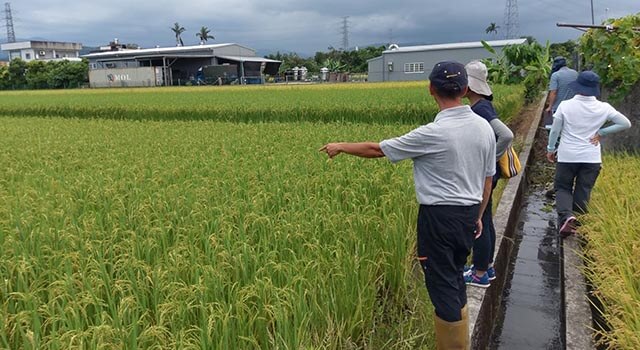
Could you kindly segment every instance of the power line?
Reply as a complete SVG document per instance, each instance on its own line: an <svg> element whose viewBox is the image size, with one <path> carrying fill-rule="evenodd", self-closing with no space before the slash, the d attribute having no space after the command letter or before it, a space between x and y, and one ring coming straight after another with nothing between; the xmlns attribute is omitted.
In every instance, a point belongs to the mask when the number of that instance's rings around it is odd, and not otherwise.
<svg viewBox="0 0 640 350"><path fill-rule="evenodd" d="M348 23L349 16L346 16L342 17L342 27L340 32L342 35L342 48L345 52L348 49L349 45L349 21Z"/></svg>
<svg viewBox="0 0 640 350"><path fill-rule="evenodd" d="M13 21L10 3L6 1L5 6L5 11L4 9L5 18L7 33L7 41L8 43L12 43L16 42L15 32L14 30Z"/></svg>
<svg viewBox="0 0 640 350"><path fill-rule="evenodd" d="M519 28L519 20L517 0L507 0L505 8L504 17L504 25L506 33L506 39L511 39L520 37Z"/></svg>

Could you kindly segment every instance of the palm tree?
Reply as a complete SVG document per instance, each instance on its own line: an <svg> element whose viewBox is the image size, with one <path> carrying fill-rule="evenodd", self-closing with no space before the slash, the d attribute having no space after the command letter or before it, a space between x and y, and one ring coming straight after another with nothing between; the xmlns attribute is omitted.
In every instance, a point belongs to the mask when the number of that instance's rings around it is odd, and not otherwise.
<svg viewBox="0 0 640 350"><path fill-rule="evenodd" d="M211 32L210 31L207 27L203 26L201 28L199 33L196 33L196 36L199 37L200 41L201 46L202 45L210 39L215 39L215 37L214 36L209 34Z"/></svg>
<svg viewBox="0 0 640 350"><path fill-rule="evenodd" d="M496 30L501 27L495 24L497 23L491 22L489 26L485 29L485 32L488 34L493 33L495 37L498 31Z"/></svg>
<svg viewBox="0 0 640 350"><path fill-rule="evenodd" d="M184 27L180 26L178 22L176 22L175 24L174 22L174 27L170 29L174 32L176 39L176 45L179 46L184 46L183 42L181 38L181 34L187 30Z"/></svg>

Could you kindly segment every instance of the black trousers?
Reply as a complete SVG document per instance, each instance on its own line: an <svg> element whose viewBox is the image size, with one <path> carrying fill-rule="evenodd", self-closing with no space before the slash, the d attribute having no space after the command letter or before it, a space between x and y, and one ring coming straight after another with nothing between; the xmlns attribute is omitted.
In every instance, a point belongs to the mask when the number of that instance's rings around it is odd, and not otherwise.
<svg viewBox="0 0 640 350"><path fill-rule="evenodd" d="M420 205L417 223L417 242L418 256L424 271L426 286L437 316L447 322L461 321L461 309L467 304L466 288L463 276L463 270L474 240L476 223L479 213L479 205L467 206L434 206Z"/></svg>
<svg viewBox="0 0 640 350"><path fill-rule="evenodd" d="M479 238L474 240L473 247L473 264L475 269L482 271L487 271L489 266L493 261L495 250L496 234L492 214L492 195L499 178L497 174L493 179L492 184L492 188L488 203L482 217L482 221L483 227L482 234Z"/></svg>
<svg viewBox="0 0 640 350"><path fill-rule="evenodd" d="M563 163L559 162L556 166L555 182L556 198L556 207L558 214L558 228L562 225L566 219L573 215L586 213L588 204L592 190L599 175L601 167L601 163Z"/></svg>

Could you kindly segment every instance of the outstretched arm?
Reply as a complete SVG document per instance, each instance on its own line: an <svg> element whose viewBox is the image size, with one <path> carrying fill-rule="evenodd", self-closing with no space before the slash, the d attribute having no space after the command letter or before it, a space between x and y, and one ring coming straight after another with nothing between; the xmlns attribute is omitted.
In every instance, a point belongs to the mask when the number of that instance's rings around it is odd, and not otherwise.
<svg viewBox="0 0 640 350"><path fill-rule="evenodd" d="M379 158L385 156L380 147L380 143L370 142L364 142L360 143L330 143L325 145L318 150L321 152L326 152L331 159L341 153L345 153L356 156L366 158Z"/></svg>

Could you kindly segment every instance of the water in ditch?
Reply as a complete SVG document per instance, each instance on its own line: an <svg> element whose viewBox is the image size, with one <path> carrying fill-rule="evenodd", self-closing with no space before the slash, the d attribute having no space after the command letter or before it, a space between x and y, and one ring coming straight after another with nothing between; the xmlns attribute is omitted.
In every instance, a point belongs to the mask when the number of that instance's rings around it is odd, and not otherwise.
<svg viewBox="0 0 640 350"><path fill-rule="evenodd" d="M490 349L564 349L563 341L560 248L555 222L556 218L552 199L546 197L544 188L535 186L530 188L525 197L514 238L514 250L509 264L509 275L503 292L500 316L494 328Z"/></svg>

